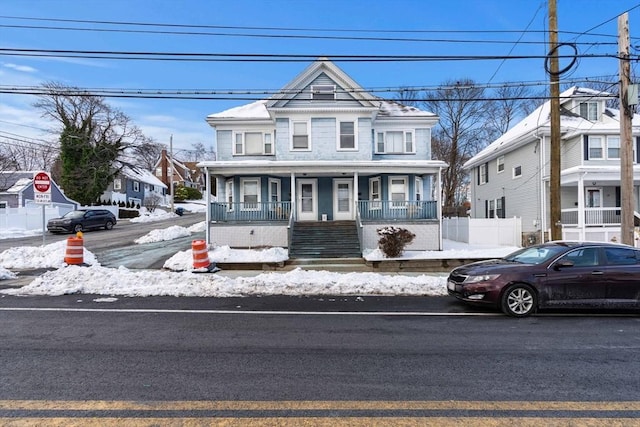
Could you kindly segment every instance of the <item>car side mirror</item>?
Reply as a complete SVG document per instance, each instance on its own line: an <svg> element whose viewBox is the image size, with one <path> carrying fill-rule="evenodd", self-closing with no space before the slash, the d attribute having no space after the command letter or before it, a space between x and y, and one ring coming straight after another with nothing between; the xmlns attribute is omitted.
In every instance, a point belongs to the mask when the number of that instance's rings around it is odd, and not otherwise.
<svg viewBox="0 0 640 427"><path fill-rule="evenodd" d="M554 265L554 269L557 270L559 270L563 268L569 267L573 267L574 266L574 262L569 260L563 260L558 262Z"/></svg>

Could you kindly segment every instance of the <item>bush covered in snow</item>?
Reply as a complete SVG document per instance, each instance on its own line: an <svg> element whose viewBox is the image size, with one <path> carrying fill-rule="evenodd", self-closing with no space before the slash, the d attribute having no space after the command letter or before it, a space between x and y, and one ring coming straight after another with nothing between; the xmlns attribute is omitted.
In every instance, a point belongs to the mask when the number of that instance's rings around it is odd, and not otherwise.
<svg viewBox="0 0 640 427"><path fill-rule="evenodd" d="M386 257L393 258L401 256L404 251L405 246L412 242L416 235L406 229L393 226L388 226L376 230L381 237L378 242L378 245Z"/></svg>

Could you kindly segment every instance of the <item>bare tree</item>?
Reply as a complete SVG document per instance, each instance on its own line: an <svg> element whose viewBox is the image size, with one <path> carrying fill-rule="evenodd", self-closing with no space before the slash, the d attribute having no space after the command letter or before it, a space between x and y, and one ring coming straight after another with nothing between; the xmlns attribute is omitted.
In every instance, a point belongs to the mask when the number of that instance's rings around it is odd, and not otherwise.
<svg viewBox="0 0 640 427"><path fill-rule="evenodd" d="M67 195L82 204L89 204L97 200L118 172L114 165L116 161L128 147L135 145L144 137L139 129L133 125L130 119L122 112L109 106L102 97L89 94L77 88L69 87L56 83L48 83L43 85L48 94L41 95L34 106L40 110L43 116L52 119L60 124L60 155L61 175L55 178L60 182Z"/></svg>
<svg viewBox="0 0 640 427"><path fill-rule="evenodd" d="M139 142L131 148L129 156L133 164L151 172L161 155L162 150L167 148L165 144L158 143L152 138L146 137L143 135L139 138Z"/></svg>
<svg viewBox="0 0 640 427"><path fill-rule="evenodd" d="M0 152L0 170L19 170L26 171L45 170L49 171L59 154L59 150L56 143L52 143L48 145L41 143L18 142L14 141L10 143L4 144Z"/></svg>
<svg viewBox="0 0 640 427"><path fill-rule="evenodd" d="M396 100L403 105L417 107L420 105L420 91L412 88L401 87L398 93L396 94L395 99Z"/></svg>
<svg viewBox="0 0 640 427"><path fill-rule="evenodd" d="M464 186L466 174L462 167L465 162L475 154L486 142L486 130L484 126L488 112L484 95L484 89L476 86L471 79L445 82L444 87L426 93L424 105L430 111L438 115L440 119L439 124L435 131L435 136L432 148L435 157L448 163L448 167L443 173L443 197L444 207L451 208L462 202L460 198L461 190Z"/></svg>
<svg viewBox="0 0 640 427"><path fill-rule="evenodd" d="M493 100L487 103L487 106L493 113L486 115L486 124L489 141L496 139L500 136L508 131L516 120L521 119L527 115L526 109L531 96L531 90L526 86L505 85L494 90L493 95Z"/></svg>

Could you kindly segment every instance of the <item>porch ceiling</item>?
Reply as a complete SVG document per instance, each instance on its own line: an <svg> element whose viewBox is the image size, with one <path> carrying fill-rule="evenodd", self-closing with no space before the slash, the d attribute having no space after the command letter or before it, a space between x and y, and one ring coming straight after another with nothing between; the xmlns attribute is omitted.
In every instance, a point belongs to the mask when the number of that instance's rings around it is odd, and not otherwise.
<svg viewBox="0 0 640 427"><path fill-rule="evenodd" d="M441 161L404 161L399 160L395 161L270 161L230 162L202 162L198 166L204 168L212 175L227 176L247 174L264 174L289 176L293 173L297 176L351 176L355 173L364 176L386 173L391 174L415 174L422 175L438 173L448 165Z"/></svg>

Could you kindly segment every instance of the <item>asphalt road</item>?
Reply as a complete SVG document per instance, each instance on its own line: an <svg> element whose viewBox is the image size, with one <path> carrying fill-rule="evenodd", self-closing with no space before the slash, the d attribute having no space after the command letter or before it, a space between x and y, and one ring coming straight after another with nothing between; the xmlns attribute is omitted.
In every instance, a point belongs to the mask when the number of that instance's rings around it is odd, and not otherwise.
<svg viewBox="0 0 640 427"><path fill-rule="evenodd" d="M127 220L120 220L112 230L96 230L84 232L84 246L96 256L101 265L108 267L117 267L121 265L130 268L161 268L165 260L179 251L189 249L194 238L204 238L204 233L196 233L184 238L176 239L172 241L138 245L133 241L155 229L164 229L173 225L177 225L186 227L205 220L205 214L187 212L182 216L166 220L143 223L132 223ZM0 252L12 247L21 246L41 246L44 238L40 235L31 237L12 239L0 239ZM45 245L61 240L65 240L74 234L53 234L46 231L45 238Z"/></svg>
<svg viewBox="0 0 640 427"><path fill-rule="evenodd" d="M543 315L518 320L493 312L470 310L447 297L421 298L309 298L287 297L218 299L202 298L128 298L100 304L87 294L50 298L0 297L0 420L4 417L61 417L115 416L127 419L141 417L227 417L239 420L256 417L329 417L336 425L348 418L407 418L416 422L426 417L478 419L558 419L593 418L604 424L610 419L638 420L640 416L639 382L640 320L637 315ZM160 403L144 407L144 401Z"/></svg>

